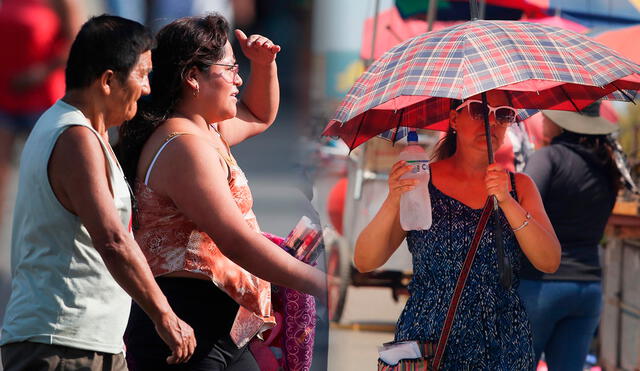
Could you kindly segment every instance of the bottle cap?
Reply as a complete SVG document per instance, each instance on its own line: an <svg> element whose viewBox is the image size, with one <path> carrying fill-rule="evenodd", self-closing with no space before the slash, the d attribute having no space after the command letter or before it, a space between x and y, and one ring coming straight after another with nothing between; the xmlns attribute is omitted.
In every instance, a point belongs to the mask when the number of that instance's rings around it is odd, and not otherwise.
<svg viewBox="0 0 640 371"><path fill-rule="evenodd" d="M413 142L417 143L418 141L418 135L416 131L412 130L410 131L409 132L407 138L407 142Z"/></svg>

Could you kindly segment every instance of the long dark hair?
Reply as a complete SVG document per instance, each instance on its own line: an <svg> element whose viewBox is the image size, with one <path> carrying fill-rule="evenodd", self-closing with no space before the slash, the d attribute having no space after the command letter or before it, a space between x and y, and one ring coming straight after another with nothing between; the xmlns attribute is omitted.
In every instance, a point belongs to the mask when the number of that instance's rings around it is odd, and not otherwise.
<svg viewBox="0 0 640 371"><path fill-rule="evenodd" d="M456 139L457 134L453 128L450 125L444 137L439 140L433 152L432 160L443 160L450 157L454 155L457 149L457 144ZM450 110L455 110L463 101L456 99L450 99Z"/></svg>
<svg viewBox="0 0 640 371"><path fill-rule="evenodd" d="M608 135L590 135L577 133L565 130L557 137L566 142L577 144L590 150L594 155L596 164L604 169L612 189L617 193L622 187L622 175L616 164L615 157L615 150L611 140Z"/></svg>
<svg viewBox="0 0 640 371"><path fill-rule="evenodd" d="M220 61L224 56L224 47L228 39L229 26L224 17L216 13L201 17L187 17L179 19L162 28L156 36L156 48L152 50L153 71L150 84L152 93L150 97L139 101L139 108L135 117L120 127L117 153L126 177L132 182L136 179L137 167L142 148L155 129L174 113L175 107L179 104L185 89L185 80L189 71L194 67L202 71L207 71L213 63Z"/></svg>

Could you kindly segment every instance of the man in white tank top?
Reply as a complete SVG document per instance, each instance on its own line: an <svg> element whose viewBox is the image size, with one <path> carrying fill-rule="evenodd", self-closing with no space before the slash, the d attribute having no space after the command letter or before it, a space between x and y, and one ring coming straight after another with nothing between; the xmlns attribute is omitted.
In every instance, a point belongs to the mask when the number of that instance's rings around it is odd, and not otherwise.
<svg viewBox="0 0 640 371"><path fill-rule="evenodd" d="M83 26L72 46L67 64L65 96L41 116L28 139L22 154L12 236L12 290L0 335L4 371L70 369L127 370L123 354L123 337L130 309L130 296L142 307L153 321L159 334L172 351L166 362L181 363L190 359L196 345L193 330L175 315L154 279L144 257L131 233L131 199L123 173L109 144L107 130L133 118L137 110L137 100L150 92L148 77L151 67L152 37L144 26L126 19L104 15L90 20Z"/></svg>

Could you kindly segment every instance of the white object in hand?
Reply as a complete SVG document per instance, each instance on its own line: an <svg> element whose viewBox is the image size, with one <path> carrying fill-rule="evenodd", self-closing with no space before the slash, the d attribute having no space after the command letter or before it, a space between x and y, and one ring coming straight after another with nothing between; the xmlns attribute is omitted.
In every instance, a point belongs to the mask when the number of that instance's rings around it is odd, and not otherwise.
<svg viewBox="0 0 640 371"><path fill-rule="evenodd" d="M389 365L396 365L400 360L407 359L417 359L422 357L420 349L416 341L405 341L401 342L383 344L378 350L379 358Z"/></svg>
<svg viewBox="0 0 640 371"><path fill-rule="evenodd" d="M432 223L432 215L431 204L428 185L430 177L430 173L428 156L424 149L418 143L418 139L416 131L410 131L407 139L408 145L399 155L399 160L403 160L413 167L411 171L403 175L400 179L418 179L421 181L413 189L402 194L400 202L400 222L402 229L406 231L413 230L425 230L429 229Z"/></svg>

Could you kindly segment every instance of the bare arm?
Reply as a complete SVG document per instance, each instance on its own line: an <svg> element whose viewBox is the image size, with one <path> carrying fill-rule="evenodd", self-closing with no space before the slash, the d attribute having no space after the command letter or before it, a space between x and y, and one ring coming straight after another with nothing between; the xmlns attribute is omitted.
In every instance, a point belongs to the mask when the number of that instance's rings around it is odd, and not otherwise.
<svg viewBox="0 0 640 371"><path fill-rule="evenodd" d="M534 183L527 175L520 173L516 174L516 186L520 202L516 201L508 192L508 174L497 165L493 164L489 168L487 177L492 185L488 189L488 194L494 194L498 197L499 205L512 228L515 229L521 226L526 219L527 211L531 216L527 226L514 233L522 250L532 264L537 269L546 273L554 273L558 268L560 263L561 249L560 244L545 210L539 193ZM496 191L499 187L506 191ZM499 169L492 172L491 169Z"/></svg>
<svg viewBox="0 0 640 371"><path fill-rule="evenodd" d="M193 330L175 315L155 281L144 256L132 236L122 224L115 208L107 174L107 165L98 139L91 131L81 126L75 126L66 130L59 138L50 158L48 168L49 179L55 194L64 207L77 216L90 234L93 245L101 256L108 270L120 286L137 302L153 321L159 334L171 349L173 353L168 359L169 363L186 362L192 355L196 345Z"/></svg>
<svg viewBox="0 0 640 371"><path fill-rule="evenodd" d="M397 249L406 236L406 232L401 228L400 223L399 211L400 207L400 198L403 193L414 188L418 181L411 179L400 180L399 178L410 170L412 166L407 166L404 161L399 161L393 165L389 177L389 193L380 209L373 219L362 231L358 237L355 248L354 257L354 263L359 272L369 272L383 265Z"/></svg>
<svg viewBox="0 0 640 371"><path fill-rule="evenodd" d="M294 258L266 238L249 227L234 200L228 185L226 170L218 161L210 161L219 156L211 144L199 137L192 135L185 135L176 139L163 152L156 163L151 181L152 188L169 196L183 213L211 237L224 255L251 273L265 280L322 298L324 297L326 283L324 273Z"/></svg>
<svg viewBox="0 0 640 371"><path fill-rule="evenodd" d="M251 62L251 70L247 85L243 90L241 101L238 105L238 111L236 117L219 123L219 129L231 147L246 139L261 133L268 129L275 120L279 105L280 96L276 61L275 63L276 54L280 51L280 47L261 35L252 35L248 37L240 30L236 30L236 36L244 53Z"/></svg>

